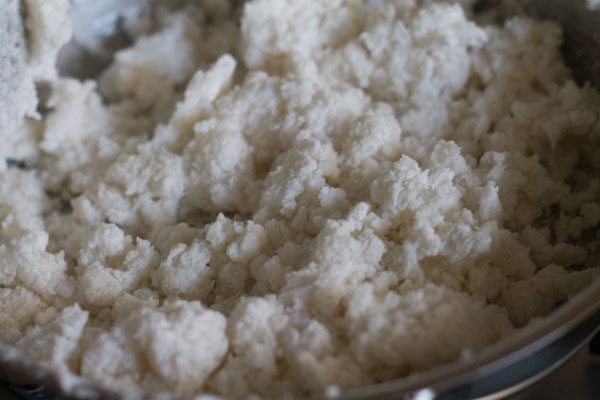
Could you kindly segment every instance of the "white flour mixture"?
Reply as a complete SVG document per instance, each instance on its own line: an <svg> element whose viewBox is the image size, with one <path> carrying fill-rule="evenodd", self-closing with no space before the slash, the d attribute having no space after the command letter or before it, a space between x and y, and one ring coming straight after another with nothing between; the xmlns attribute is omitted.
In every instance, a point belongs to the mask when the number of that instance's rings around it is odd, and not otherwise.
<svg viewBox="0 0 600 400"><path fill-rule="evenodd" d="M54 370L68 391L83 380L126 393L149 393L188 397L205 393L226 397L319 393L332 389L366 385L400 377L446 363L503 339L536 318L545 316L599 275L600 161L596 153L600 136L600 96L589 87L577 87L560 57L561 31L556 25L516 17L499 26L478 26L458 5L407 0L371 1L258 0L246 3L240 13L222 1L203 0L175 9L162 2L152 17L128 22L134 45L117 53L113 63L96 82L54 77L45 60L69 37L57 30L54 39L29 48L32 76L51 80L52 95L39 119L29 106L28 120L0 133L0 340L21 350L26 359ZM46 21L66 20L66 1L28 1L30 33L43 32Z"/></svg>

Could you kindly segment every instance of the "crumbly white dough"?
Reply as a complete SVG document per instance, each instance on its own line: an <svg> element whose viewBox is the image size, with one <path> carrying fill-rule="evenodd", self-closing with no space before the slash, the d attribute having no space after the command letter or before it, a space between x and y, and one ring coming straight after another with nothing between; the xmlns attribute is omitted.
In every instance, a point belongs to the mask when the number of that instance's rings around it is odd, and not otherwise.
<svg viewBox="0 0 600 400"><path fill-rule="evenodd" d="M0 158L33 159L37 154L36 138L38 134L36 124L30 120L40 118L37 111L38 101L35 84L39 82L53 80L57 77L55 62L59 49L71 38L71 26L69 22L69 0L46 1L42 0L5 0L0 15L0 85ZM0 170L6 168L1 162Z"/></svg>
<svg viewBox="0 0 600 400"><path fill-rule="evenodd" d="M240 15L227 2L207 1L156 10L156 26L116 55L113 63L96 82L57 78L38 134L28 138L37 155L29 168L0 167L0 339L22 350L24 357L57 373L68 391L81 380L132 395L146 393L187 398L200 395L237 398L253 395L328 393L397 378L438 366L496 343L537 318L545 316L599 275L600 165L594 153L600 137L600 95L588 86L576 86L560 57L561 31L556 25L518 17L499 25L480 26L468 19L460 5L409 0L368 2L356 0L258 0L246 2Z"/></svg>

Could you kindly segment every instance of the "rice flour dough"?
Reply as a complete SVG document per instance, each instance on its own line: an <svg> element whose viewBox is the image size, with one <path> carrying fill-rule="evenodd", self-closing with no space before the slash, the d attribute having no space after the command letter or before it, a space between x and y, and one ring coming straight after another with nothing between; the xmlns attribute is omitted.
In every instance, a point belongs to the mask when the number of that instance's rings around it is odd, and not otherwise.
<svg viewBox="0 0 600 400"><path fill-rule="evenodd" d="M210 395L226 398L324 393L399 378L447 363L497 342L551 312L599 275L600 165L596 152L600 134L600 95L589 86L577 86L560 58L561 29L553 24L516 16L500 25L478 25L460 5L449 2L329 0L254 0L242 6L206 0L179 4L159 2L151 20L127 25L135 43L116 54L113 62L95 82L55 77L45 61L29 64L53 86L46 113L24 124L31 133L1 132L15 140L2 142L0 169L0 340L19 350L24 358L56 373L67 392L86 382L134 396L144 393L179 398ZM37 25L45 20L41 0Z"/></svg>

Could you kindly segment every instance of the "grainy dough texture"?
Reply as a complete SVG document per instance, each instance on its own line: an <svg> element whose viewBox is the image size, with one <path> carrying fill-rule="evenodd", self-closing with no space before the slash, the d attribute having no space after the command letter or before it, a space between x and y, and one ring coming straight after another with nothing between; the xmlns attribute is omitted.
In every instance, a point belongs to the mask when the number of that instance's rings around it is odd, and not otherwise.
<svg viewBox="0 0 600 400"><path fill-rule="evenodd" d="M555 25L516 16L500 25L478 25L460 5L448 2L329 0L254 0L239 8L225 2L205 0L179 6L160 1L150 21L128 24L134 45L119 52L96 82L54 77L41 63L36 69L52 82L52 94L39 121L26 122L37 133L26 137L31 151L24 155L2 143L2 154L13 161L0 163L0 340L19 349L25 358L58 373L66 391L86 382L133 395L143 393L188 398L205 394L231 398L331 392L407 376L457 359L491 345L549 313L599 275L600 161L596 154L600 133L600 97L590 86L577 86L560 58L561 30Z"/></svg>

